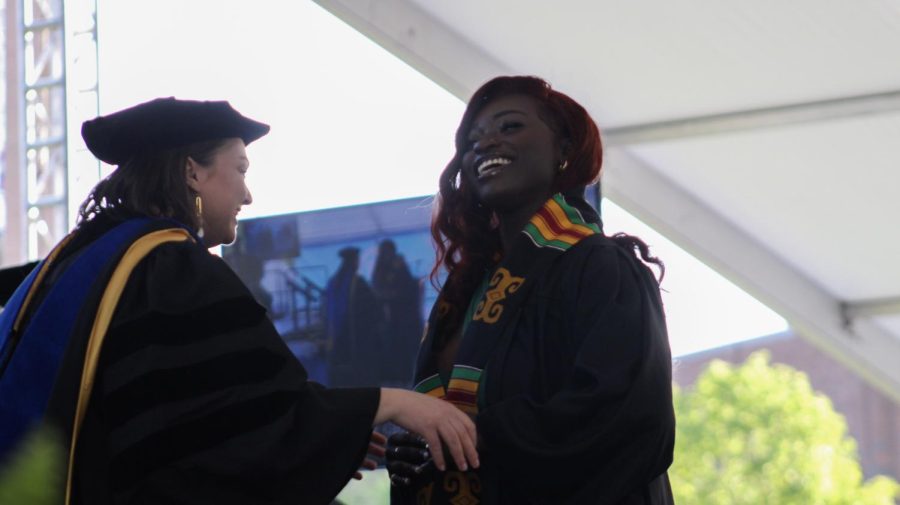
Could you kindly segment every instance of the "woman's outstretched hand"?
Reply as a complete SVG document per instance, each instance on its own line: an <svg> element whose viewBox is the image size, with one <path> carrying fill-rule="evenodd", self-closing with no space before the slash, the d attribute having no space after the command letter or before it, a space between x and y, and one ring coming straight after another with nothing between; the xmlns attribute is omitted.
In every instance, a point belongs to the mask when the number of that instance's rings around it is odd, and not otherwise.
<svg viewBox="0 0 900 505"><path fill-rule="evenodd" d="M450 403L433 397L405 390L392 388L381 388L381 399L375 419L376 424L389 420L406 429L420 435L426 442L436 467L442 471L447 470L442 445L446 446L458 469L467 470L469 466L477 469L479 462L476 447L476 431L474 423L467 415Z"/></svg>
<svg viewBox="0 0 900 505"><path fill-rule="evenodd" d="M367 454L360 467L361 469L374 470L377 466L377 462L374 458L381 458L385 456L385 444L387 440L383 434L374 431L371 436ZM364 477L361 471L356 471L353 476L353 479L360 480Z"/></svg>
<svg viewBox="0 0 900 505"><path fill-rule="evenodd" d="M433 461L427 448L428 444L422 436L406 431L390 435L385 452L385 465L390 477L391 484L395 486L407 486L422 477L428 476L433 468Z"/></svg>

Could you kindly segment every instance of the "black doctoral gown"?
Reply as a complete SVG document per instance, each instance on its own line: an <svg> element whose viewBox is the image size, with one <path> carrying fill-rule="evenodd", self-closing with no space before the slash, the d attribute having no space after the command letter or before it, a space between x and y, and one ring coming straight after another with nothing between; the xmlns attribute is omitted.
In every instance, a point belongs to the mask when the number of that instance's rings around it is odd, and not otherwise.
<svg viewBox="0 0 900 505"><path fill-rule="evenodd" d="M309 381L303 367L287 348L262 309L228 265L197 243L186 241L160 245L138 264L126 284L102 348L97 375L75 451L72 503L90 505L137 503L194 504L329 504L364 459L379 398L378 388L327 389ZM70 441L72 422L85 352L86 338L93 316L90 300L77 322L50 399L46 419ZM57 268L62 270L79 254L82 246L110 227L97 224L87 227L64 254ZM107 279L101 277L91 295L98 299ZM162 221L155 228L171 227L171 223Z"/></svg>

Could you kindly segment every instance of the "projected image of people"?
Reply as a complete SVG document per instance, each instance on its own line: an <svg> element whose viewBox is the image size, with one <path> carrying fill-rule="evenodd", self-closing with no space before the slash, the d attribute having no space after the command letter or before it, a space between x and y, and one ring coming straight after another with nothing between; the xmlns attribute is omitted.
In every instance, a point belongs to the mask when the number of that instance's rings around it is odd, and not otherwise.
<svg viewBox="0 0 900 505"><path fill-rule="evenodd" d="M422 299L420 281L411 274L409 267L403 255L398 253L396 243L389 238L379 242L378 253L372 275L372 284L383 318L383 341L382 360L383 368L382 380L392 383L401 384L410 382L419 341L424 327L420 308Z"/></svg>
<svg viewBox="0 0 900 505"><path fill-rule="evenodd" d="M383 319L374 292L366 279L358 274L360 249L354 247L346 247L339 251L341 262L337 272L329 279L325 294L325 321L329 355L329 368L330 386L344 386L372 384L377 382L377 362L372 361L380 352Z"/></svg>

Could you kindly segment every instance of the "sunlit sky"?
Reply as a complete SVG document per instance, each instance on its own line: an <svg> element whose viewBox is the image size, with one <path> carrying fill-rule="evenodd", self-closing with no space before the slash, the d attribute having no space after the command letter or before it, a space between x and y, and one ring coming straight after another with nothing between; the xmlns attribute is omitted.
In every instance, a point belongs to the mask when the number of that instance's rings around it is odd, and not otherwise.
<svg viewBox="0 0 900 505"><path fill-rule="evenodd" d="M434 194L438 174L452 154L454 132L465 105L461 101L311 1L246 0L99 0L100 113L106 113L160 96L207 100L226 99L244 114L272 125L272 132L247 148L252 163L247 179L255 201L241 213L244 218ZM680 355L786 330L783 319L607 199L602 207L606 232L624 231L642 237L668 265L663 287L673 355ZM72 201L80 201L84 195L72 195Z"/></svg>

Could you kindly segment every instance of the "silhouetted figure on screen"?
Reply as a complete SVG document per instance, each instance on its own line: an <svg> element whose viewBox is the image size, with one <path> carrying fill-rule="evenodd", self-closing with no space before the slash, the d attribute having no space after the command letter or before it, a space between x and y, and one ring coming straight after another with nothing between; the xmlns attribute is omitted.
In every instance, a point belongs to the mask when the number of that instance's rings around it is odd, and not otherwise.
<svg viewBox="0 0 900 505"><path fill-rule="evenodd" d="M341 264L338 270L329 280L326 288L325 317L329 348L329 375L332 386L370 385L377 382L379 366L376 362L380 349L380 334L381 320L378 306L374 293L366 280L357 273L359 266L359 249L355 247L347 247L340 250Z"/></svg>
<svg viewBox="0 0 900 505"><path fill-rule="evenodd" d="M384 345L381 364L381 377L385 380L395 382L409 382L414 367L418 345L423 329L419 280L412 276L403 255L397 253L396 244L388 238L379 244L378 254L372 276L372 285L384 318Z"/></svg>

